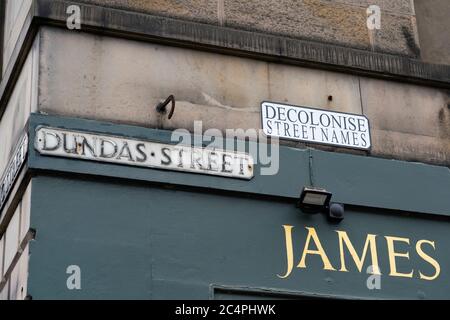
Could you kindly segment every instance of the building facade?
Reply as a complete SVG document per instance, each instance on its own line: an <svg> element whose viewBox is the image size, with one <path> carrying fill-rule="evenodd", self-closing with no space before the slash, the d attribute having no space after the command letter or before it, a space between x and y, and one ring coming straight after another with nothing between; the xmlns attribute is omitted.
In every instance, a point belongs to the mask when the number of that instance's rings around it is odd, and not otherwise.
<svg viewBox="0 0 450 320"><path fill-rule="evenodd" d="M449 26L450 4L447 0L325 0L247 1L223 0L150 1L82 0L76 1L10 0L1 1L0 164L0 299L304 299L450 299L450 258L447 248L450 242L450 51ZM311 214L303 204L303 188L326 189L339 209L335 217L329 205Z"/></svg>

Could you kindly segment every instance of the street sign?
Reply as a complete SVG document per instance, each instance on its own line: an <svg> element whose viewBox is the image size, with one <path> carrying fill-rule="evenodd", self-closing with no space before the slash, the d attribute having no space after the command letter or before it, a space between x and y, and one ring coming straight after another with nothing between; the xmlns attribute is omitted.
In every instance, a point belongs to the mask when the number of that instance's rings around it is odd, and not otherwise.
<svg viewBox="0 0 450 320"><path fill-rule="evenodd" d="M296 106L270 102L265 102L261 103L262 123L263 130L266 135L295 140L311 143L323 144L349 148L368 150L371 146L370 131L370 127L368 119L362 115L328 111L305 107Z"/></svg>
<svg viewBox="0 0 450 320"><path fill-rule="evenodd" d="M38 127L36 131L35 149L42 155L62 157L126 165L204 174L243 179L252 179L254 170L254 162L252 156L245 153L224 151L216 149L166 144L115 136L104 135L85 132L43 127Z"/></svg>

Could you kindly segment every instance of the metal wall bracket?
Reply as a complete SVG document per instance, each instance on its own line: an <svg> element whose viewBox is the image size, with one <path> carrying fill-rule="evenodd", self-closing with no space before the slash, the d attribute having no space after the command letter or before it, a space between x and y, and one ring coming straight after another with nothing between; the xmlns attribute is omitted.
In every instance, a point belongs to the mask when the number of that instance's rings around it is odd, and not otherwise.
<svg viewBox="0 0 450 320"><path fill-rule="evenodd" d="M175 97L172 95L171 95L163 102L159 103L156 107L156 109L158 113L165 114L167 111L167 104L168 106L169 102L172 102L171 109L168 115L168 119L171 119L173 116L175 109L176 104L175 101Z"/></svg>

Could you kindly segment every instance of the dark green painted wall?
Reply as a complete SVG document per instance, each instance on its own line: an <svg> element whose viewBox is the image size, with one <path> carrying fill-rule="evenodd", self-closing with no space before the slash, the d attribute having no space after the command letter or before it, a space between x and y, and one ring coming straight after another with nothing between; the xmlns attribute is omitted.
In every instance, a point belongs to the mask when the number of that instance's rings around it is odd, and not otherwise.
<svg viewBox="0 0 450 320"><path fill-rule="evenodd" d="M136 298L141 299L184 298L277 297L295 297L299 295L345 298L450 298L450 256L448 252L450 211L450 172L448 168L406 162L282 147L280 151L280 173L274 176L262 176L258 174L250 181L108 164L41 156L33 150L34 130L39 124L165 142L170 143L170 132L87 120L34 115L30 119L30 148L28 164L33 173L31 215L31 227L37 230L37 238L31 245L29 292L35 299L58 298ZM321 259L314 255L307 259L307 269L295 269L287 279L281 279L276 275L285 273L286 263L284 234L282 225L294 225L295 265L299 262L306 236L306 226L315 228L333 266L340 269L338 237L335 230L346 231L360 255L368 233L377 235L377 250L382 273L380 290L368 290L366 284L369 274L359 272L351 260L347 259L348 273L322 270ZM346 203L346 217L340 224L331 223L322 215L307 215L296 209L294 203L302 187L311 183L333 192L333 200ZM411 245L397 244L398 252L409 250L411 259L398 258L398 271L405 272L415 270L413 279L388 276L389 267L385 236L410 238ZM421 239L435 241L436 251L426 245L423 249L440 263L441 275L434 281L418 280L418 270L427 275L434 274L434 269L417 255L414 244ZM79 265L82 271L82 290L70 291L66 286L68 265Z"/></svg>
<svg viewBox="0 0 450 320"><path fill-rule="evenodd" d="M41 157L34 149L34 133L37 126L42 125L143 139L170 143L171 132L167 131L89 120L32 114L30 119L29 166L33 169L46 170L120 178L166 184L181 185L189 187L208 188L226 191L243 192L255 195L280 197L294 199L298 197L303 186L311 184L326 188L334 194L333 200L354 205L450 216L450 168L424 164L320 151L312 149L308 150L280 146L280 170L276 175L266 176L260 175L260 165L255 166L255 177L249 181L202 175L134 167L50 157Z"/></svg>
<svg viewBox="0 0 450 320"><path fill-rule="evenodd" d="M210 285L216 285L258 288L270 288L292 292L298 291L326 295L368 298L450 298L449 254L447 249L449 238L449 222L365 209L347 208L346 217L339 225L329 223L323 215L307 215L302 213L291 203L239 197L156 188L146 185L134 185L118 182L103 182L79 178L43 177L33 178L32 213L32 225L37 231L36 241L32 243L30 265L29 292L35 299L52 298L132 298L144 299L176 298L210 298ZM339 268L339 248L335 229L347 231L357 250L361 251L367 232L379 235L377 242L381 271L385 274L381 279L381 290L369 291L366 286L367 274L359 272L348 258L348 273L323 271L320 258L313 256L307 259L307 269L295 269L287 280L276 277L286 271L283 224L294 225L294 247L297 264L306 236L305 226L315 228L333 266ZM413 245L419 238L436 241L436 251L425 249L441 264L442 274L434 281L389 277L388 272L387 252L384 235L410 238ZM398 258L398 271L408 272L413 268L427 274L433 274L433 268L419 258L411 245L409 260ZM66 268L70 265L80 265L82 272L82 291L69 291L66 287ZM398 251L408 250L408 245L398 244Z"/></svg>

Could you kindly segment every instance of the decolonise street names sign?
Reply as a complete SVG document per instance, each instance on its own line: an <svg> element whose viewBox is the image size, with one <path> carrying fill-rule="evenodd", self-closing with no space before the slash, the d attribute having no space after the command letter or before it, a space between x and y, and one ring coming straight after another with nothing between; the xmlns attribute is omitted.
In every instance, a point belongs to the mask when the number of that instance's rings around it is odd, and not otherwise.
<svg viewBox="0 0 450 320"><path fill-rule="evenodd" d="M46 127L38 127L36 131L35 148L41 155L72 158L126 165L204 174L234 178L251 179L254 174L254 160L250 154L220 150L216 149L166 144L129 138Z"/></svg>
<svg viewBox="0 0 450 320"><path fill-rule="evenodd" d="M272 102L262 102L261 106L262 122L263 131L268 136L273 136L281 138L301 141L309 143L315 143L350 148L367 150L371 148L370 126L368 120L365 116L353 114L327 111L306 107L288 105Z"/></svg>

